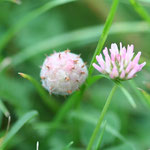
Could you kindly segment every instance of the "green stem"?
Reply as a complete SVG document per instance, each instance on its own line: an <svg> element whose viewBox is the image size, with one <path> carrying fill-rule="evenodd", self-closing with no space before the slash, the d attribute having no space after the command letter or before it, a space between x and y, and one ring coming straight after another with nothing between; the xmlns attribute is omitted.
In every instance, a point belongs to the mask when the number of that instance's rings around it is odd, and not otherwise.
<svg viewBox="0 0 150 150"><path fill-rule="evenodd" d="M115 85L112 89L110 94L109 95L105 104L102 111L97 124L95 129L94 130L94 131L90 139L88 146L86 150L91 150L96 137L98 133L100 128L105 115L109 106L112 99L112 95L113 96L115 91L117 87L117 85Z"/></svg>
<svg viewBox="0 0 150 150"><path fill-rule="evenodd" d="M89 75L91 75L93 71L93 67L92 65L95 61L96 63L96 55L98 55L101 51L106 40L111 26L112 24L112 22L116 12L118 4L119 4L119 0L114 0L109 14L105 23L104 28L102 34L100 38L94 54L91 62L89 68Z"/></svg>

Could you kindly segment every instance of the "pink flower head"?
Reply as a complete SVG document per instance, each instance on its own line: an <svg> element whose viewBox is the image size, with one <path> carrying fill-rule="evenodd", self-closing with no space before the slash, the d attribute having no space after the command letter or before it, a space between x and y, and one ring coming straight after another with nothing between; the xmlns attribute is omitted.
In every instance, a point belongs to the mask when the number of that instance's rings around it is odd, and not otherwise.
<svg viewBox="0 0 150 150"><path fill-rule="evenodd" d="M93 63L94 68L96 69L103 74L108 75L111 77L109 78L120 80L127 80L133 78L136 74L137 72L141 71L144 66L145 66L146 62L139 64L139 60L141 55L141 52L138 52L136 56L134 58L134 51L133 53L134 47L133 45L128 45L127 49L124 47L122 47L122 43L120 43L120 51L118 48L117 44L113 43L112 43L108 53L108 49L106 47L103 51L104 56L105 60L103 59L102 54L96 56L96 58L98 62L99 65Z"/></svg>

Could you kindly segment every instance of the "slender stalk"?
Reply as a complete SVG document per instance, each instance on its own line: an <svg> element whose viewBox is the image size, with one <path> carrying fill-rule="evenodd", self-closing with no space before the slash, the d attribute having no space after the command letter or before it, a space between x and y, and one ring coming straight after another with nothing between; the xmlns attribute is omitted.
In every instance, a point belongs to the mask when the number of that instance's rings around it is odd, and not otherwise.
<svg viewBox="0 0 150 150"><path fill-rule="evenodd" d="M105 23L104 28L102 34L100 38L94 54L91 62L89 68L89 75L91 75L93 71L93 69L92 65L95 61L96 63L96 55L100 53L107 38L110 28L112 24L112 22L116 12L118 4L119 4L119 0L114 0L109 14Z"/></svg>
<svg viewBox="0 0 150 150"><path fill-rule="evenodd" d="M117 87L117 85L115 85L112 89L107 99L102 111L98 121L95 129L94 130L89 142L88 146L86 150L91 150L94 142L98 133L100 128L105 115L107 111L109 106L112 99L112 95L113 96L115 91Z"/></svg>
<svg viewBox="0 0 150 150"><path fill-rule="evenodd" d="M99 150L103 139L104 134L106 127L107 121L105 119L104 124L104 126L102 130L100 135L98 144L96 148L96 150Z"/></svg>

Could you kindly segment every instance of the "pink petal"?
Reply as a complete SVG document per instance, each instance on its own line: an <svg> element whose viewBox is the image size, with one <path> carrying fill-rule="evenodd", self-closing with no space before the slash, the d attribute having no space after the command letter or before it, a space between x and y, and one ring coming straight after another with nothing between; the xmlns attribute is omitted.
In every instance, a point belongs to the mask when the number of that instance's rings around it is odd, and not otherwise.
<svg viewBox="0 0 150 150"><path fill-rule="evenodd" d="M112 61L113 68L117 68L115 61Z"/></svg>
<svg viewBox="0 0 150 150"><path fill-rule="evenodd" d="M128 63L132 60L134 54L133 51L134 47L135 46L131 45L132 46L128 45L125 59L125 66L129 64Z"/></svg>
<svg viewBox="0 0 150 150"><path fill-rule="evenodd" d="M111 74L109 75L111 79L114 79L115 77L114 78L113 73L109 73Z"/></svg>
<svg viewBox="0 0 150 150"><path fill-rule="evenodd" d="M93 67L100 72L103 73L103 71L101 67L94 63L93 62Z"/></svg>
<svg viewBox="0 0 150 150"><path fill-rule="evenodd" d="M128 45L127 49L127 53L131 53L129 54L133 53L134 47L133 43L132 45Z"/></svg>
<svg viewBox="0 0 150 150"><path fill-rule="evenodd" d="M137 71L138 72L142 70L142 69L146 64L146 62L143 63L139 65L137 64L135 67L135 68Z"/></svg>
<svg viewBox="0 0 150 150"><path fill-rule="evenodd" d="M122 42L120 42L120 52L122 49Z"/></svg>
<svg viewBox="0 0 150 150"><path fill-rule="evenodd" d="M122 71L124 68L123 60L121 60L120 65L119 72L123 72Z"/></svg>
<svg viewBox="0 0 150 150"><path fill-rule="evenodd" d="M141 64L140 63L138 71L141 71L142 69L146 64L146 62L145 62Z"/></svg>
<svg viewBox="0 0 150 150"><path fill-rule="evenodd" d="M118 71L116 67L113 67L112 72L112 74L115 78L119 76L119 75Z"/></svg>
<svg viewBox="0 0 150 150"><path fill-rule="evenodd" d="M115 56L112 52L111 55L111 61L115 61Z"/></svg>
<svg viewBox="0 0 150 150"><path fill-rule="evenodd" d="M103 51L103 53L105 57L105 61L107 64L107 61L110 62L110 57L108 53L108 49L106 47Z"/></svg>
<svg viewBox="0 0 150 150"><path fill-rule="evenodd" d="M126 48L124 46L120 51L121 58L124 59L125 59L126 53Z"/></svg>
<svg viewBox="0 0 150 150"><path fill-rule="evenodd" d="M138 53L133 60L134 65L135 64L138 64L141 54L141 52L138 52Z"/></svg>
<svg viewBox="0 0 150 150"><path fill-rule="evenodd" d="M134 67L132 62L130 62L127 67L125 71L127 73Z"/></svg>
<svg viewBox="0 0 150 150"><path fill-rule="evenodd" d="M111 69L111 63L110 56L109 56L107 48L106 47L103 51L105 58L105 70L109 73Z"/></svg>
<svg viewBox="0 0 150 150"><path fill-rule="evenodd" d="M133 68L135 69L132 69L129 73L127 77L127 79L130 79L134 77L137 71L137 68Z"/></svg>
<svg viewBox="0 0 150 150"><path fill-rule="evenodd" d="M116 43L112 43L111 46L110 52L115 55L117 55L119 53L117 44Z"/></svg>
<svg viewBox="0 0 150 150"><path fill-rule="evenodd" d="M101 54L98 56L97 54L96 58L98 62L102 69L106 68L105 67L105 63Z"/></svg>
<svg viewBox="0 0 150 150"><path fill-rule="evenodd" d="M121 58L120 54L117 54L116 57L116 58L119 63Z"/></svg>
<svg viewBox="0 0 150 150"><path fill-rule="evenodd" d="M123 79L125 78L125 74L126 75L124 70L123 69L120 75L120 78Z"/></svg>
<svg viewBox="0 0 150 150"><path fill-rule="evenodd" d="M130 79L134 77L137 72L141 71L141 70L146 64L146 62L143 63L139 65L138 64L134 66L134 67L129 73L127 77L127 79Z"/></svg>

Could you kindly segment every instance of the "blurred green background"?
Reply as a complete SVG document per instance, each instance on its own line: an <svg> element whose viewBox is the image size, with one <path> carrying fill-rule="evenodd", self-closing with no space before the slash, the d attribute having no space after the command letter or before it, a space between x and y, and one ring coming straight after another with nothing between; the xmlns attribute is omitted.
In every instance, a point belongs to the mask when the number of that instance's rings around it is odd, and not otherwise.
<svg viewBox="0 0 150 150"><path fill-rule="evenodd" d="M32 110L37 110L39 115L23 126L7 144L5 150L31 150L35 149L36 141L40 141L40 150L84 150L88 143L93 130L96 124L97 119L102 109L106 99L110 91L113 86L113 82L107 79L102 78L85 91L84 95L78 108L72 109L67 113L63 121L56 127L51 126L51 122L55 115L43 101L39 96L39 94L33 84L19 76L17 72L21 72L29 74L40 82L40 67L44 61L45 55L49 55L54 51L62 51L68 48L73 52L81 55L84 60L89 65L96 47L98 41L103 29L104 24L113 0L80 0L72 2L66 2L50 9L35 17L28 19L35 13L29 13L43 7L43 5L47 6L50 1L44 0L22 0L20 5L9 1L1 0L0 3L0 44L7 32L12 35L10 39L0 52L0 98L3 102L9 111L11 116L11 121L10 128L14 125L16 121L26 113ZM107 124L101 147L102 150L148 150L150 147L150 105L148 105L150 89L150 65L149 61L150 51L150 25L140 17L128 0L120 0L120 2L112 26L105 44L109 48L111 43L118 43L122 42L125 47L128 44L134 44L135 52L142 51L142 61L147 60L147 65L142 72L138 73L138 76L134 80L135 85L129 81L123 83L134 99L137 105L137 109L133 109L126 97L119 88L115 94L108 112L106 116ZM0 110L0 138L6 133L7 119ZM146 0L140 0L139 2L150 15L150 1ZM53 96L62 106L68 97ZM137 88L145 89L148 99L145 99L141 92ZM24 24L28 22L23 26L18 31L19 24ZM67 145L73 140L73 144L67 148ZM96 70L93 74L99 74ZM64 0L54 0L53 2L60 1ZM54 132L51 129L56 128ZM25 20L20 23L20 20Z"/></svg>

